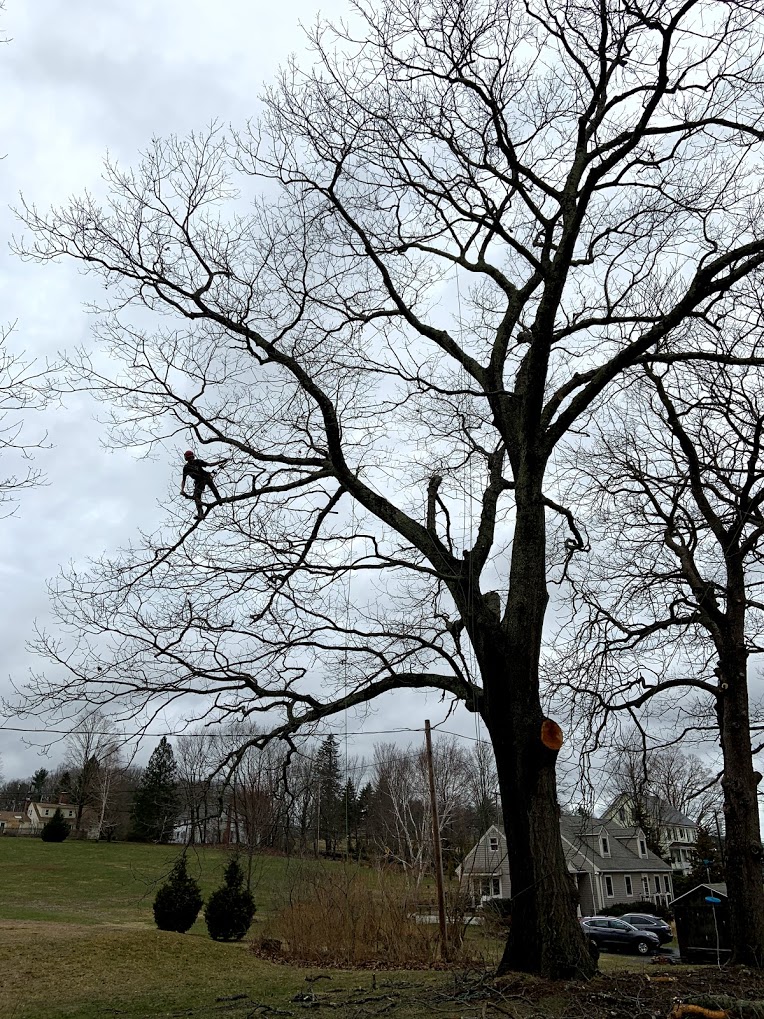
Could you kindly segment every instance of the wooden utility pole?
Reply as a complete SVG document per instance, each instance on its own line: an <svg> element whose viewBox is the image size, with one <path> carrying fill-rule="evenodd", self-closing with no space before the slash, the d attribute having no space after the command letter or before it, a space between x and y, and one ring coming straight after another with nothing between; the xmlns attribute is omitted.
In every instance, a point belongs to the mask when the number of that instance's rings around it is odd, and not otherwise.
<svg viewBox="0 0 764 1019"><path fill-rule="evenodd" d="M428 770L433 832L434 860L437 888L438 910L441 944L441 953L444 961L448 961L448 947L441 846L435 784L430 721L425 719L426 751Z"/></svg>
<svg viewBox="0 0 764 1019"><path fill-rule="evenodd" d="M714 809L713 813L717 835L717 838L720 856L722 868L726 868L725 853L724 845L722 839L720 825L718 816L718 812Z"/></svg>

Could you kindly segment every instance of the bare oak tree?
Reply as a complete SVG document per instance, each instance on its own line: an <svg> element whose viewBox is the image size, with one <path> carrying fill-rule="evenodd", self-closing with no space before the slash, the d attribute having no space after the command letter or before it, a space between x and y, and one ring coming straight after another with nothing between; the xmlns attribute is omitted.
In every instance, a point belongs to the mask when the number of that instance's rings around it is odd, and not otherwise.
<svg viewBox="0 0 764 1019"><path fill-rule="evenodd" d="M58 608L80 635L75 647L44 637L44 651L67 668L29 689L30 710L74 697L141 710L198 694L208 711L277 714L259 745L394 690L433 688L481 713L494 749L509 850L514 920L501 967L561 976L591 973L595 966L577 922L559 834L554 751L543 744L539 672L549 573L584 544L571 511L555 498L552 467L557 453L624 369L655 353L717 356L713 319L735 306L737 287L764 264L758 185L764 109L761 16L744 0L588 0L550 5L542 0L468 0L448 6L425 0L357 0L347 24L318 23L311 33L312 64L290 64L265 96L262 120L231 136L209 133L154 143L135 170L106 166L107 204L86 196L48 214L26 206L27 256L44 261L68 255L102 278L110 298L98 333L121 367L107 379L84 352L77 377L114 406L117 440L152 445L189 441L230 458L218 481L225 498L196 525L181 505L182 533L151 540L60 585Z"/></svg>
<svg viewBox="0 0 764 1019"><path fill-rule="evenodd" d="M417 888L426 874L433 871L433 825L429 793L427 761L424 749L415 750L410 744L405 750L393 743L375 744L371 780L374 791L374 832L376 847L383 857L396 860L413 879ZM459 805L465 801L469 783L467 755L452 737L444 737L433 742L433 760L439 829L441 834L448 829Z"/></svg>
<svg viewBox="0 0 764 1019"><path fill-rule="evenodd" d="M611 410L611 424L586 451L589 494L599 502L590 522L594 552L579 585L584 619L575 638L576 700L594 699L595 711L635 712L694 691L701 726L714 728L721 746L731 943L736 961L761 966L764 961L764 896L757 788L761 776L753 766L748 658L764 650L764 601L761 594L764 559L764 392L760 369L717 364L671 367L656 363L628 388L628 403ZM735 329L735 349L751 339ZM720 328L729 336L733 315Z"/></svg>
<svg viewBox="0 0 764 1019"><path fill-rule="evenodd" d="M11 329L0 330L0 455L3 459L3 472L0 476L0 508L6 509L6 515L12 512L14 501L20 491L43 483L43 473L33 464L35 452L45 447L45 438L30 440L24 432L24 415L26 411L42 409L47 404L52 376L50 365L43 366L22 354L13 353L8 345Z"/></svg>
<svg viewBox="0 0 764 1019"><path fill-rule="evenodd" d="M45 440L30 441L23 434L23 413L29 410L39 410L46 404L51 377L50 365L43 367L33 358L29 358L23 353L13 353L9 341L14 329L9 325L0 327L0 455L3 459L3 473L0 477L0 508L12 507L17 494L21 490L40 484L43 479L42 473L33 465L34 451L43 447ZM0 46L7 43L8 39L0 34ZM0 15L5 14L5 3L0 2Z"/></svg>
<svg viewBox="0 0 764 1019"><path fill-rule="evenodd" d="M80 831L83 826L83 814L86 808L95 808L98 817L97 828L100 835L106 812L114 773L120 768L120 752L123 739L110 719L100 710L82 712L76 719L72 731L65 739L65 758L64 765L70 778L68 791L76 808L75 831Z"/></svg>

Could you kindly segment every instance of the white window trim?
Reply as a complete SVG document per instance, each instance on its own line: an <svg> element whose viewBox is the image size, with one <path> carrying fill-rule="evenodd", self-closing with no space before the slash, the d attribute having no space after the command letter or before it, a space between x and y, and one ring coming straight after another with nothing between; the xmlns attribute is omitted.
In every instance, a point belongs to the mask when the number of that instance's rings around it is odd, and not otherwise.
<svg viewBox="0 0 764 1019"><path fill-rule="evenodd" d="M647 851L646 840L640 837L638 840L638 844L639 854L640 858L647 858Z"/></svg>
<svg viewBox="0 0 764 1019"><path fill-rule="evenodd" d="M493 852L498 851L499 847L499 840L498 836L489 836L489 851Z"/></svg>
<svg viewBox="0 0 764 1019"><path fill-rule="evenodd" d="M606 835L600 835L600 855L604 858L610 858L611 854L610 848L609 837Z"/></svg>
<svg viewBox="0 0 764 1019"><path fill-rule="evenodd" d="M633 887L633 883L631 875L625 874L624 876L625 894L627 898L634 898Z"/></svg>
<svg viewBox="0 0 764 1019"><path fill-rule="evenodd" d="M608 874L603 875L603 880L605 888L605 898L614 898L614 886L612 876Z"/></svg>

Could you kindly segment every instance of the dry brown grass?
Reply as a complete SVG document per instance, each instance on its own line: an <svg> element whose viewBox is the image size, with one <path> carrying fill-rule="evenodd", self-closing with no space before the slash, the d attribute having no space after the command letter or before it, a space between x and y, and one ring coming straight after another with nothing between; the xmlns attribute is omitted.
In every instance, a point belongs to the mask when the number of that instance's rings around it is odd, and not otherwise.
<svg viewBox="0 0 764 1019"><path fill-rule="evenodd" d="M411 968L429 967L442 962L439 928L433 918L417 916L417 889L402 883L399 875L379 869L371 880L368 872L362 875L355 866L330 874L310 870L296 875L286 894L282 906L268 922L262 938L253 943L253 950L274 956L275 943L280 943L280 956L292 962L348 967ZM452 899L449 905L449 961L462 966L482 963L477 943L465 940L466 916L458 900Z"/></svg>

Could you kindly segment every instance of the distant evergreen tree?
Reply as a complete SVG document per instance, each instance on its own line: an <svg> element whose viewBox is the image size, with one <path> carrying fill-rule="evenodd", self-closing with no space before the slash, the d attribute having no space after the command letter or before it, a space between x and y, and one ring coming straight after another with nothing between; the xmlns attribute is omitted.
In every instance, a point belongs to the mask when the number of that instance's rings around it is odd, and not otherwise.
<svg viewBox="0 0 764 1019"><path fill-rule="evenodd" d="M203 899L197 881L188 874L185 852L174 865L166 883L161 886L154 900L153 909L155 921L160 930L184 933L193 925L203 904Z"/></svg>
<svg viewBox="0 0 764 1019"><path fill-rule="evenodd" d="M72 781L70 772L66 769L60 776L54 790L54 794L57 798L60 794L70 795L72 790Z"/></svg>
<svg viewBox="0 0 764 1019"><path fill-rule="evenodd" d="M358 799L358 825L357 844L359 853L366 851L369 841L369 827L374 799L374 790L372 784L368 782L361 790Z"/></svg>
<svg viewBox="0 0 764 1019"><path fill-rule="evenodd" d="M61 811L58 807L52 816L42 829L40 838L46 842L61 842L67 838L70 833L70 826L64 819Z"/></svg>
<svg viewBox="0 0 764 1019"><path fill-rule="evenodd" d="M315 769L318 786L317 808L319 817L319 836L325 840L327 854L336 852L338 839L345 826L344 819L344 805L341 776L339 748L335 735L331 734L322 743L315 757Z"/></svg>
<svg viewBox="0 0 764 1019"><path fill-rule="evenodd" d="M132 823L130 837L142 841L165 842L171 838L174 824L179 810L179 798L177 788L177 768L172 748L166 737L162 737L159 744L152 754L135 794L131 814Z"/></svg>
<svg viewBox="0 0 764 1019"><path fill-rule="evenodd" d="M346 850L349 856L353 850L352 841L354 841L357 848L358 842L360 815L360 807L359 798L352 780L348 779L342 792L341 815L342 830L346 830Z"/></svg>
<svg viewBox="0 0 764 1019"><path fill-rule="evenodd" d="M244 875L237 859L233 857L225 868L223 886L211 894L206 907L204 915L209 934L214 940L241 940L246 934L251 924L256 909L252 895L244 886Z"/></svg>
<svg viewBox="0 0 764 1019"><path fill-rule="evenodd" d="M717 837L702 825L698 829L696 842L693 847L693 864L686 881L687 891L699 884L709 882L724 882L726 877L721 854ZM674 883L675 891L677 886L677 881L675 876Z"/></svg>
<svg viewBox="0 0 764 1019"><path fill-rule="evenodd" d="M43 800L43 796L47 780L49 776L49 771L41 767L33 775L31 781L31 788L35 800L39 801Z"/></svg>

